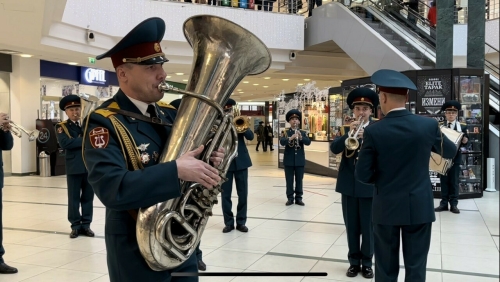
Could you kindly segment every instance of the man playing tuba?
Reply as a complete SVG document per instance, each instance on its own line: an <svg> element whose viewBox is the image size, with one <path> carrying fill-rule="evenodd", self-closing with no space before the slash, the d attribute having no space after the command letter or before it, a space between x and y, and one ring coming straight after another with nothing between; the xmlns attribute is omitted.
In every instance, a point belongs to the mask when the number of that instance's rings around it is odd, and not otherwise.
<svg viewBox="0 0 500 282"><path fill-rule="evenodd" d="M198 281L197 277L172 277L171 272L197 272L197 263L196 256L192 255L183 263L171 270L155 271L151 268L141 254L136 235L136 224L137 210L142 207L147 207L181 196L180 180L199 183L210 190L222 180L213 166L195 158L203 152L203 146L188 152L173 161L157 163L170 133L170 125L175 121L176 110L168 104L157 104L164 95L157 87L167 77L162 65L168 61L162 51L160 44L165 32L165 22L159 18L149 18L139 24L109 51L96 57L100 60L110 56L118 78L120 89L116 95L105 102L87 118L84 139L84 159L89 172L89 181L98 197L106 207L105 239L107 251L107 261L110 280L124 282L131 281ZM224 156L223 149L211 153L210 160L217 167L223 160Z"/></svg>

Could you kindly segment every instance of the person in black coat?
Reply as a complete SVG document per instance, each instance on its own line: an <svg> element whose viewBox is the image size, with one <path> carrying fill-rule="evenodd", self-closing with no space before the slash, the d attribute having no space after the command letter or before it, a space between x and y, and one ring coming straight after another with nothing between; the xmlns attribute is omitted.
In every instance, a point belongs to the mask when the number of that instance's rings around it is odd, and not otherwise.
<svg viewBox="0 0 500 282"><path fill-rule="evenodd" d="M90 228L93 215L93 206L94 192L88 181L88 174L82 158L82 137L83 131L79 123L81 112L80 96L75 95L69 95L60 100L59 105L60 109L65 111L68 119L57 124L56 127L56 137L61 148L65 150L66 169L68 192L68 220L71 225L71 229L70 238L76 238L81 234L90 237L94 237L94 233Z"/></svg>
<svg viewBox="0 0 500 282"><path fill-rule="evenodd" d="M402 247L405 269L405 281L425 281L427 259L431 238L432 223L435 219L433 194L429 174L429 163L432 150L447 158L453 158L456 152L456 147L448 138L442 137L438 122L434 119L413 114L405 108L409 89L417 90L415 84L405 75L393 70L379 70L372 75L371 81L378 86L381 109L386 117L364 129L362 144L355 170L355 178L365 184L374 184L373 207L372 211L373 215L375 266L375 281L398 281L399 267L400 235L402 239Z"/></svg>
<svg viewBox="0 0 500 282"><path fill-rule="evenodd" d="M464 133L459 148L455 157L453 160L453 164L446 175L440 175L441 191L441 201L439 206L435 208L435 212L448 211L448 203L450 206L450 211L457 214L461 212L457 209L459 190L459 177L461 170L460 166L462 159L460 148L467 146L468 139L467 130L467 125L458 121L458 112L461 108L460 102L452 100L443 104L441 111L445 113L446 121L444 125L445 126L454 130Z"/></svg>
<svg viewBox="0 0 500 282"><path fill-rule="evenodd" d="M266 141L265 142L265 147L269 146L271 152L272 150L273 152L273 130L270 124L268 123L266 123L265 130L264 134L265 134Z"/></svg>
<svg viewBox="0 0 500 282"><path fill-rule="evenodd" d="M4 176L3 165L2 152L3 150L7 151L12 149L14 144L13 139L12 133L10 131L10 120L7 114L3 113L0 113L0 123L3 127L3 130L0 129L0 274L13 274L18 272L17 268L12 267L8 265L4 262L3 255L5 254L5 250L3 246L3 233L2 208L3 210L2 198L4 182Z"/></svg>
<svg viewBox="0 0 500 282"><path fill-rule="evenodd" d="M377 94L372 90L368 88L357 88L350 92L347 98L347 103L353 111L356 120L349 125L341 128L342 136L337 137L330 145L330 150L335 154L342 154L342 159L339 168L336 186L336 191L342 194L342 208L346 231L349 250L348 255L350 266L345 274L349 277L356 277L360 271L365 278L373 278L372 262L373 252L372 204L373 192L373 185L368 185L360 182L355 178L354 173L359 150L362 143L364 129L375 121L370 117L373 113L373 109L377 107L379 103ZM360 126L364 126L359 131L357 138L359 146L354 150L349 150L345 144L346 140L350 137L355 137L355 133ZM360 243L360 237L363 239Z"/></svg>
<svg viewBox="0 0 500 282"><path fill-rule="evenodd" d="M286 206L292 205L295 199L295 204L303 206L305 205L302 199L303 191L303 179L305 163L305 155L304 146L310 145L311 141L305 132L299 129L301 117L301 112L295 109L292 109L286 115L286 120L291 124L290 128L286 129L283 135L280 139L280 144L285 147L283 160L286 182L286 194L288 201L286 202ZM295 178L295 190L293 186Z"/></svg>
<svg viewBox="0 0 500 282"><path fill-rule="evenodd" d="M252 166L251 159L244 139L252 141L255 135L249 127L243 132L238 133L238 146L237 150L238 154L232 161L226 175L227 180L222 185L222 192L221 196L222 200L222 208L225 226L222 231L224 233L228 233L235 229L235 218L232 209L232 203L231 199L233 180L234 177L238 199L238 204L236 210L236 229L241 232L248 232L248 229L246 225L247 215L248 185L248 168ZM232 113L232 107L236 104L233 99L229 99L224 109L228 113Z"/></svg>

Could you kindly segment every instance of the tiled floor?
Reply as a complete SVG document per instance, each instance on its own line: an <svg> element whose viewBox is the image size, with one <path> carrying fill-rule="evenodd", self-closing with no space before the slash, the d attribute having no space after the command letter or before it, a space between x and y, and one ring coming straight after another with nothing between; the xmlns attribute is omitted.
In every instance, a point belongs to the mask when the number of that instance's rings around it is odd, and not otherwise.
<svg viewBox="0 0 500 282"><path fill-rule="evenodd" d="M223 223L220 206L215 208L215 214L210 220L202 239L202 249L209 272L328 272L328 277L201 277L199 281L290 281L319 282L327 280L344 281L368 281L361 277L349 278L344 275L347 268L347 245L340 204L340 194L335 192L335 179L305 174L304 200L306 207L294 206L286 207L284 172L277 168L277 151L259 152L249 147L254 166L249 170L249 200L247 225L251 230L245 234L235 230L227 234L222 233ZM66 219L67 210L66 181L64 177L40 178L35 177L6 177L3 193L4 244L6 251L5 260L9 264L18 268L20 273L13 275L0 275L0 282L31 281L43 282L72 281L108 281L104 237L104 207L96 197L94 203L94 220L91 227L97 233L95 238L80 237L76 239L69 239L69 224ZM432 240L428 261L427 281L457 282L462 281L499 281L499 194L486 192L483 198L460 201L461 214L457 215L447 212L437 214L437 220L433 226ZM404 281L404 269L400 269L400 281Z"/></svg>

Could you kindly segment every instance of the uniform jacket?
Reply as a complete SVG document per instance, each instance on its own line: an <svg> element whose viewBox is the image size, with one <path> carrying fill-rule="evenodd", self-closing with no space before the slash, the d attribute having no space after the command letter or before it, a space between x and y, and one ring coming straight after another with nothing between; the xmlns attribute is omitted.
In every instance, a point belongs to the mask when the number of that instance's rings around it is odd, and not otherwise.
<svg viewBox="0 0 500 282"><path fill-rule="evenodd" d="M161 154L164 146L158 133L150 123L126 116L101 110L107 107L115 107L138 114L142 114L120 89L113 98L105 102L94 112L90 114L84 137L84 158L89 174L88 179L98 197L106 207L106 219L105 230L107 251L115 256L108 256L108 265L111 273L121 281L166 281L169 273L152 271L140 253L136 237L136 223L128 211L150 206L180 196L180 188L176 163L175 161L158 164L158 158ZM120 140L113 124L111 115L123 124L130 133L137 148L130 148L140 154L140 161L143 168L134 170L130 159L125 160ZM176 112L174 108L161 107L157 106L158 117L165 122L174 123ZM171 128L165 127L168 135Z"/></svg>
<svg viewBox="0 0 500 282"><path fill-rule="evenodd" d="M391 111L381 120L365 128L363 144L359 153L359 157L355 170L355 177L361 182L374 184L373 209L373 223L385 225L411 225L427 223L435 221L433 196L429 174L429 163L431 150L441 154L441 133L438 123L433 119L412 114L407 110ZM443 158L453 158L456 152L456 147L450 140L443 137Z"/></svg>
<svg viewBox="0 0 500 282"><path fill-rule="evenodd" d="M355 151L353 156L349 158L347 156L354 152L345 149L345 141L349 136L350 126L344 126L341 130L345 132L342 136L336 137L330 146L330 150L335 154L342 154L336 185L336 191L348 196L355 197L369 198L373 197L373 185L363 183L355 179L354 175L355 169L355 164L357 160L359 152L359 148ZM370 119L369 126L375 122ZM359 143L361 148L362 141L359 138Z"/></svg>
<svg viewBox="0 0 500 282"><path fill-rule="evenodd" d="M69 119L56 125L56 136L59 144L61 148L65 149L66 171L66 175L83 174L87 172L87 171L83 162L82 153L82 140L83 132L82 128L78 126L73 122Z"/></svg>
<svg viewBox="0 0 500 282"><path fill-rule="evenodd" d="M245 141L245 139L250 140L250 141L254 139L254 133L249 129L248 129L243 133L238 133L238 156L232 161L228 170L229 171L235 171L247 169L247 168L252 166L252 164Z"/></svg>
<svg viewBox="0 0 500 282"><path fill-rule="evenodd" d="M4 179L3 162L2 151L5 150L11 150L13 147L14 142L13 141L13 137L10 131L6 132L2 130L0 130L0 189L3 188L4 184Z"/></svg>
<svg viewBox="0 0 500 282"><path fill-rule="evenodd" d="M305 166L305 156L304 145L310 145L311 141L307 136L305 131L300 130L303 139L299 142L300 148L296 149L295 146L290 147L288 138L294 134L294 130L287 128L284 133L286 135L280 138L280 144L285 147L283 162L284 166Z"/></svg>

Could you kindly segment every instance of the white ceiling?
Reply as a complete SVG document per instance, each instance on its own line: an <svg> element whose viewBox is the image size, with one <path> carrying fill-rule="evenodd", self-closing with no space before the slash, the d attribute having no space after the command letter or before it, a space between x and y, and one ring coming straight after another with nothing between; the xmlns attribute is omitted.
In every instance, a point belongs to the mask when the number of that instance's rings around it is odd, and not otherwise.
<svg viewBox="0 0 500 282"><path fill-rule="evenodd" d="M309 47L305 50L299 51L296 59L286 64L284 70L269 70L262 74L255 76L248 76L238 85L232 97L237 101L270 101L283 90L288 93L294 91L298 83L307 83L306 79L316 82L317 87L321 88L341 85L339 81L368 75L340 48L332 41L324 43ZM62 63L75 62L82 66L90 66L113 71L110 60L97 61L95 65L90 65L87 58L93 55L45 45L41 44L42 34L47 32L42 29L47 27L47 14L62 14L61 7L64 7L65 0L0 0L0 50L5 49L31 55L35 58ZM169 76L169 80L183 83L187 80L191 66L184 64L166 63L165 68ZM59 5L52 5L55 1ZM176 75L176 73L183 73L183 75Z"/></svg>

